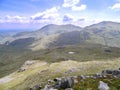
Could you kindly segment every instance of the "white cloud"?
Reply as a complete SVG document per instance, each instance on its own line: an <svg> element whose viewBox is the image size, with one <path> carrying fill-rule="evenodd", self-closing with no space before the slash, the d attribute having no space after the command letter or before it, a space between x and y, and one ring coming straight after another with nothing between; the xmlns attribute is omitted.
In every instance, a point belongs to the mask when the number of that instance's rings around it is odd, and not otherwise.
<svg viewBox="0 0 120 90"><path fill-rule="evenodd" d="M41 22L50 23L60 23L61 21L60 15L58 11L58 8L57 7L53 7L53 8L45 10L45 11L38 13L32 16L31 17L32 22L37 23Z"/></svg>
<svg viewBox="0 0 120 90"><path fill-rule="evenodd" d="M110 9L119 11L120 9L120 3L118 3L114 4L111 8L110 6Z"/></svg>
<svg viewBox="0 0 120 90"><path fill-rule="evenodd" d="M85 10L87 6L83 4L80 6L73 6L72 9L74 11L80 11Z"/></svg>
<svg viewBox="0 0 120 90"><path fill-rule="evenodd" d="M5 24L4 25L8 25L8 24L16 28L17 27L22 27L22 28L26 27L30 28L31 27L35 27L33 28L38 27L40 27L47 24L71 24L75 25L82 26L90 25L92 22L88 20L86 20L86 17L76 17L70 14L67 14L69 13L62 15L64 14L60 14L58 10L59 10L58 8L54 7L49 9L48 9L42 12L40 12L28 17L18 16L19 15L13 16L7 15L3 18L0 19L0 23L1 25ZM79 10L83 10L84 6L81 5L82 9L80 7ZM75 9L73 10L77 10L79 9ZM3 26L5 27L7 26Z"/></svg>
<svg viewBox="0 0 120 90"><path fill-rule="evenodd" d="M6 15L4 18L0 19L0 22L5 23L28 23L29 22L29 18L21 16L15 15L17 16L14 16Z"/></svg>
<svg viewBox="0 0 120 90"><path fill-rule="evenodd" d="M65 7L69 7L74 11L78 11L85 10L87 6L84 4L83 4L79 6L78 5L80 1L81 0L64 0L64 2L62 6Z"/></svg>
<svg viewBox="0 0 120 90"><path fill-rule="evenodd" d="M18 16L19 15L13 16L7 15L3 18L0 19L0 23L35 23L33 24L38 23L58 23L62 22L62 18L61 20L58 10L58 8L54 7L49 9L48 9L42 12L34 14L34 15L28 17Z"/></svg>
<svg viewBox="0 0 120 90"><path fill-rule="evenodd" d="M79 0L64 0L63 8L64 7L72 7L78 4L79 2Z"/></svg>
<svg viewBox="0 0 120 90"><path fill-rule="evenodd" d="M49 18L53 19L59 17L58 9L56 7L52 7L54 8L48 9L43 12L38 13L30 17L35 20L36 18L36 20L47 19L51 19Z"/></svg>
<svg viewBox="0 0 120 90"><path fill-rule="evenodd" d="M14 20L12 19L17 20L28 19L26 17L18 16L19 15L13 16L7 15L6 14L5 19Z"/></svg>

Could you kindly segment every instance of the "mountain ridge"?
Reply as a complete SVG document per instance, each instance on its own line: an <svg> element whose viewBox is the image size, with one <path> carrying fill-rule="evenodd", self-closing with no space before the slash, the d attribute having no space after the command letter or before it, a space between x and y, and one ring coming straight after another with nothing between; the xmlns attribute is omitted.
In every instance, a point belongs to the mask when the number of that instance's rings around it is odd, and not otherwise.
<svg viewBox="0 0 120 90"><path fill-rule="evenodd" d="M36 50L39 49L43 49L48 47L52 45L54 46L58 45L59 47L61 42L61 46L68 45L73 43L74 44L81 43L81 41L86 42L97 44L100 44L108 46L116 47L120 47L120 40L119 42L120 36L120 23L116 22L108 21L104 21L96 24L95 24L82 28L78 26L77 26L71 24L61 25L50 24L42 27L42 28L35 31L25 32L18 33L13 35L13 36L9 38L5 38L6 42L8 41L10 43L6 43L9 45L11 43L16 41L20 39L25 40L26 40L27 43L27 39L25 38L34 38L34 40L28 45L29 49L36 48ZM16 44L17 46L17 43ZM54 43L56 44L53 44Z"/></svg>

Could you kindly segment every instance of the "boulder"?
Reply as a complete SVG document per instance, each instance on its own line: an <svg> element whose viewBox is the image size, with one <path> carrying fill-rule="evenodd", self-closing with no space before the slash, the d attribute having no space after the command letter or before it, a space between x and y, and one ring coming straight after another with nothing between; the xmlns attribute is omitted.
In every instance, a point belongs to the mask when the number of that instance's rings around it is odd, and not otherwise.
<svg viewBox="0 0 120 90"><path fill-rule="evenodd" d="M68 77L66 78L58 79L54 79L55 83L56 82L54 86L54 88L60 89L61 87L61 89L72 88L73 82L72 83L72 78Z"/></svg>
<svg viewBox="0 0 120 90"><path fill-rule="evenodd" d="M102 70L102 75L110 75L120 77L120 70L104 70L103 72Z"/></svg>
<svg viewBox="0 0 120 90"><path fill-rule="evenodd" d="M59 89L61 84L61 78L55 78L54 81L55 81L55 85L52 87Z"/></svg>
<svg viewBox="0 0 120 90"><path fill-rule="evenodd" d="M113 70L113 73L112 74L116 76L119 76L120 74L120 70Z"/></svg>
<svg viewBox="0 0 120 90"><path fill-rule="evenodd" d="M102 73L102 75L112 75L113 73L113 71L111 70L103 70Z"/></svg>
<svg viewBox="0 0 120 90"><path fill-rule="evenodd" d="M24 63L25 66L34 64L35 62L36 61L29 60Z"/></svg>
<svg viewBox="0 0 120 90"><path fill-rule="evenodd" d="M72 88L73 85L72 78L68 77L67 80L68 83L66 84L68 84L67 87L68 88Z"/></svg>
<svg viewBox="0 0 120 90"><path fill-rule="evenodd" d="M99 84L98 89L101 90L110 90L109 85L108 87L107 83L102 82L104 81L99 81Z"/></svg>

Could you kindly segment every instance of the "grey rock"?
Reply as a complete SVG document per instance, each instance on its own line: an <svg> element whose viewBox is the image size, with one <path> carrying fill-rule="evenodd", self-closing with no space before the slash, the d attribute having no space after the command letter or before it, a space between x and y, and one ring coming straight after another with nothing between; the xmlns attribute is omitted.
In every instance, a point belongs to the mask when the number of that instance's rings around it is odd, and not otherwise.
<svg viewBox="0 0 120 90"><path fill-rule="evenodd" d="M80 78L84 80L87 78L83 75L80 75Z"/></svg>
<svg viewBox="0 0 120 90"><path fill-rule="evenodd" d="M86 78L90 78L90 76L85 76Z"/></svg>
<svg viewBox="0 0 120 90"><path fill-rule="evenodd" d="M112 75L113 73L113 71L111 70L103 70L102 73L102 75Z"/></svg>
<svg viewBox="0 0 120 90"><path fill-rule="evenodd" d="M73 80L75 85L76 84L78 83L78 80L76 79Z"/></svg>
<svg viewBox="0 0 120 90"><path fill-rule="evenodd" d="M59 90L57 89L51 88L48 90Z"/></svg>
<svg viewBox="0 0 120 90"><path fill-rule="evenodd" d="M96 73L93 77L94 79L101 78L102 78L102 75L98 73Z"/></svg>
<svg viewBox="0 0 120 90"><path fill-rule="evenodd" d="M99 81L99 84L98 89L101 90L110 90L109 85L108 87L107 83L102 82L104 81Z"/></svg>
<svg viewBox="0 0 120 90"><path fill-rule="evenodd" d="M72 78L68 77L66 78L58 79L54 79L55 83L54 88L58 88L56 89L62 88L60 89L72 88L73 82L72 83Z"/></svg>
<svg viewBox="0 0 120 90"><path fill-rule="evenodd" d="M66 88L72 88L72 83L73 85L72 80L69 76L69 78L67 78L68 83L68 87Z"/></svg>
<svg viewBox="0 0 120 90"><path fill-rule="evenodd" d="M120 77L120 70L103 70L102 73L102 75L110 75Z"/></svg>

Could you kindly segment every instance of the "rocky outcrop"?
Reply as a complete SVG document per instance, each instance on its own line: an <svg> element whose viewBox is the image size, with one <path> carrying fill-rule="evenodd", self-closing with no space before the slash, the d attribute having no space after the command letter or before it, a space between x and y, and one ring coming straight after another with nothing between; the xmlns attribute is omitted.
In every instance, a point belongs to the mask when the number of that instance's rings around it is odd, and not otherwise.
<svg viewBox="0 0 120 90"><path fill-rule="evenodd" d="M103 79L116 78L120 78L119 75L120 77L120 69L116 70L103 70L101 73L97 73L93 75L87 75L73 76L66 77L56 78L52 80L48 80L47 85L44 85L46 86L42 89L40 90L74 90L72 89L75 84L79 83L79 79L80 80L83 82L90 79L99 80L100 80L98 85L98 89L101 90L110 90L110 88L107 83L106 83L102 81ZM31 89L29 90L33 90L35 89Z"/></svg>
<svg viewBox="0 0 120 90"><path fill-rule="evenodd" d="M70 77L66 77L68 78L55 79L54 78L55 83L54 88L59 89L61 88L62 89L72 88L73 84L72 78Z"/></svg>
<svg viewBox="0 0 120 90"><path fill-rule="evenodd" d="M115 76L120 78L120 70L119 69L117 70L104 70L102 71L102 75L108 75Z"/></svg>

